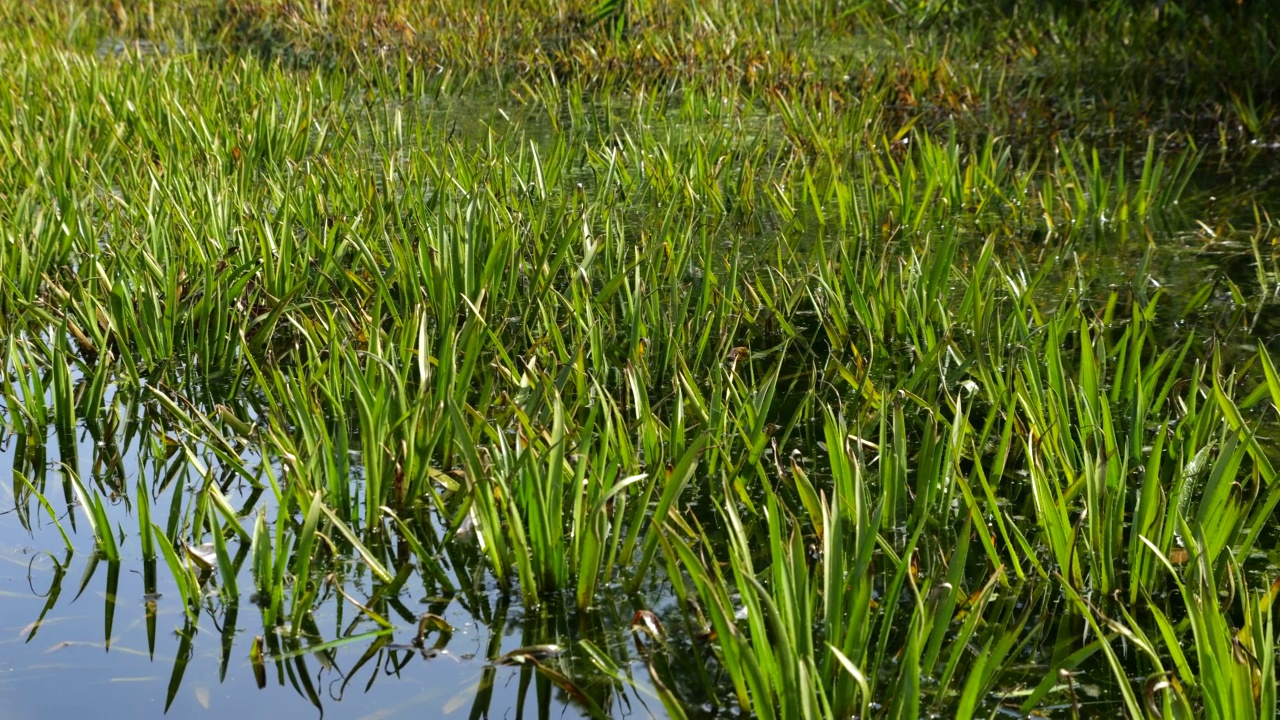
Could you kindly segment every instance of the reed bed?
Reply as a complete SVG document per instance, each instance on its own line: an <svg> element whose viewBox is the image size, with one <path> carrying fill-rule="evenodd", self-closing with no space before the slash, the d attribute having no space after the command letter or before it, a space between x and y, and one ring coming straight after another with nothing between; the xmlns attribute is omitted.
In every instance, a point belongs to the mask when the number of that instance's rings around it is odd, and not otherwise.
<svg viewBox="0 0 1280 720"><path fill-rule="evenodd" d="M224 626L222 666L239 657L320 705L300 661L353 648L355 670L394 651L393 633L409 620L419 652L446 648L452 631L438 613L405 609L405 588L480 612L515 602L529 618L611 615L633 645L556 635L487 660L522 666L591 717L618 714L613 688L640 684L672 718L739 710L761 718L987 716L1003 711L1226 719L1275 716L1275 417L1280 387L1266 331L1275 296L1274 230L1260 195L1213 199L1197 180L1206 164L1232 168L1275 133L1269 8L1262 4L913 3L900 11L856 3L525 5L236 2L1 6L0 62L0 431L13 443L14 498L21 522L58 522L69 554L88 552L112 574L137 561L148 587L152 647L156 602L181 604L187 655L199 626ZM1250 267L1242 279L1198 257L1218 248ZM1232 52L1186 35L1194 25L1236 40ZM315 614L333 604L347 608L339 627L321 632ZM234 633L240 606L261 617L249 640ZM93 438L92 458L80 458L76 434ZM1194 69L1166 87L1159 74ZM1082 85L1101 66L1114 75Z"/></svg>

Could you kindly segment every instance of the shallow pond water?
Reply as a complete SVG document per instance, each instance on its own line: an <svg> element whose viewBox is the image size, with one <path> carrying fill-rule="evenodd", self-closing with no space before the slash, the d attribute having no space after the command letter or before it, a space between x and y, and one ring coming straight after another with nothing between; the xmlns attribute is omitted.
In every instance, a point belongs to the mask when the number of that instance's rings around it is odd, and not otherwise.
<svg viewBox="0 0 1280 720"><path fill-rule="evenodd" d="M450 551L437 555L449 586L416 567L400 588L388 596L348 546L316 568L303 631L295 637L265 626L262 611L246 589L254 586L248 539L228 538L228 551L237 567L241 601L229 603L216 569L196 567L203 593L195 619L184 614L179 590L162 560L145 561L138 546L139 491L147 494L152 522L188 538L191 504L208 482L216 484L245 529L261 515L269 532L280 519L270 484L286 474L278 464L266 469L249 445L239 447L244 465L257 475L256 485L229 471L196 439L180 439L183 430L163 423L153 403L107 389L99 424L49 433L42 443L10 433L0 437L0 496L8 500L0 517L0 685L8 699L0 718L77 715L107 706L133 717L260 716L277 714L362 718L427 717L588 717L588 703L610 717L667 717L652 681L651 660L660 663L683 699L704 699L689 709L692 717L732 717L739 713L723 703L729 690L715 668L699 665L698 633L661 572L633 594L609 585L588 612L574 611L571 597L550 599L538 613L526 613L517 594L502 590L482 570L474 535L459 532ZM1100 300L1108 287L1132 281L1133 265L1141 262L1157 286L1181 299L1191 295L1210 277L1220 278L1218 310L1212 301L1189 322L1213 325L1240 314L1228 286L1244 287L1255 309L1245 336L1273 344L1274 278L1257 269L1270 252L1244 234L1211 237L1185 230L1160 237L1153 253L1131 244L1105 251L1106 236L1076 245L1075 252L1093 266ZM1048 670L1054 638L1088 633L1082 621L1065 617L1059 622L1046 621L998 691L985 699L982 706L995 716L1019 716L1016 708ZM1081 663L1042 710L1110 716L1118 699L1112 673L1100 657ZM117 563L100 558L83 506L75 501L68 467L100 496L122 556ZM1010 602L1062 609L1032 584L1009 589ZM658 649L643 629L647 611L662 625L667 647ZM981 584L989 568L975 552L968 580ZM1275 568L1263 552L1251 561L1263 579ZM359 607L373 599L386 625L373 621ZM449 523L428 512L437 538ZM361 479L360 456L348 457L354 479ZM794 403L783 396L775 412L794 412ZM823 454L818 447L796 447L804 458ZM212 566L209 547L190 552ZM53 519L31 487L39 489L57 517ZM1207 203L1207 189L1191 201Z"/></svg>
<svg viewBox="0 0 1280 720"><path fill-rule="evenodd" d="M571 695L507 653L530 647L612 715L622 717L664 716L629 630L635 612L622 596L587 613L561 612L527 618L516 598L484 584L451 596L435 596L414 578L388 603L390 630L363 619L349 601L329 587L315 600L309 630L296 638L280 637L275 654L268 649L260 666L252 658L254 645L266 634L258 606L246 598L238 607L224 602L212 572L201 571L205 592L197 621L187 619L171 574L162 563L149 590L136 537L137 511L122 493L104 503L123 555L116 564L98 558L82 508L69 509L62 497L61 453L53 432L42 449L9 434L0 443L6 509L0 516L0 592L5 610L0 621L0 686L7 698L0 717L68 717L107 708L128 717L261 717L271 715L367 718L424 717L575 717L583 711ZM129 486L161 484L160 473L174 473L174 462L153 462L138 437L119 453L118 480ZM81 473L104 490L105 449L82 427L76 434ZM275 513L268 493L250 491L246 483L230 483L225 495L248 523L258 511ZM330 566L350 599L369 597L371 579L343 571L341 558ZM41 473L51 506L60 509L56 525L17 477L31 477L38 486ZM175 491L192 493L188 478L176 477L153 500L153 508L167 508ZM618 664L605 667L626 681L611 680L584 650L583 639ZM420 616L438 616L448 627L432 625L418 643ZM232 539L229 552L242 561L249 547ZM247 562L238 574L243 587L253 585ZM662 587L649 588L662 615ZM163 526L162 511L152 516Z"/></svg>
<svg viewBox="0 0 1280 720"><path fill-rule="evenodd" d="M475 533L428 502L400 502L400 513L411 511L429 560L383 521L357 531L359 542L321 537L308 575L292 578L304 518L277 503L276 488L297 472L233 434L215 438L181 425L141 389L128 396L108 385L96 416L37 440L14 434L21 412L0 403L0 500L0 548L0 689L7 696L0 717L63 717L110 709L132 717L320 716L362 718L427 717L667 717L659 685L665 681L693 718L738 716L731 685L706 648L716 640L687 601L659 561L636 589L609 577L586 611L575 610L573 596L546 596L537 612L524 608L519 593L494 581ZM1204 166L1177 214L1120 228L1105 225L1056 245L1031 226L993 238L1001 252L1030 258L1033 268L1042 253L1084 268L1080 303L1100 317L1122 287L1128 305L1165 293L1152 344L1181 339L1192 328L1233 340L1221 354L1234 361L1280 339L1276 301L1280 278L1272 231L1252 210L1268 206L1274 173L1265 147L1248 164ZM358 164L392 168L369 183L387 195L395 166L421 154L414 131L464 152L494 140L493 126L520 126L501 142L550 150L562 139L557 122L576 122L573 138L605 159L629 131L655 133L638 167L680 142L694 156L703 129L614 117L609 106L557 113L488 89L460 98L403 105L372 96L352 100ZM1113 671L1098 652L1053 684L1052 664L1091 636L1089 628L1051 584L1030 578L1003 586L984 607L1000 620L1025 623L1026 637L979 705L986 715L1020 717L1018 706L1050 677L1040 712L1114 717L1120 698ZM761 202L748 223L722 218L708 232L707 247L730 246L752 273L752 251L763 257L813 248L819 231L787 220ZM784 379L766 421L785 426L788 417L809 414L790 445L765 454L783 479L782 457L793 451L824 492L830 486L809 379L812 365L789 377L801 390L791 397ZM950 576L972 593L1002 572L975 548L954 576L948 574L954 538L924 533L912 579L942 587ZM282 616L267 622L251 540L286 537ZM166 558L143 556L139 519L149 516L158 532L193 543L173 549L196 583L198 609L188 614ZM715 129L782 157L790 142L751 107ZM366 485L351 419L336 426L349 495L332 501L361 509ZM1026 472L1014 467L999 499L1013 524L1035 527ZM761 347L740 346L765 378L782 334L763 312L760 327L740 332ZM608 211L629 227L626 242L644 239L654 208L618 197ZM599 171L581 158L563 174L564 193L586 202ZM882 688L893 682L906 627L881 629ZM111 562L97 550L85 500L101 497L101 518L121 553ZM827 342L819 311L812 308L787 319L815 349ZM1260 582L1272 576L1275 521L1248 561ZM910 545L911 526L885 528L883 546L873 557L883 574L889 552ZM672 305L703 287L700 265L672 281ZM187 388L204 417L220 417L222 395L207 388ZM372 546L396 577L390 582L376 578L356 545ZM690 501L695 522L716 516L712 490ZM1119 661L1137 688L1148 682L1134 653ZM817 564L810 524L795 522L810 567ZM912 443L937 426L921 412L910 427ZM243 406L227 413L230 428L258 420ZM763 576L772 550L762 541L750 546ZM226 530L226 558L218 556L209 527ZM765 492L740 489L740 500L763 505ZM660 335L667 308L655 306L651 331ZM969 525L955 494L949 520ZM238 453L242 473L218 460L227 451ZM431 196L439 187L402 184L404 191ZM327 232L334 218L316 216L310 231ZM738 621L747 619L737 588L731 598ZM1277 445L1265 426L1258 434L1270 452ZM510 213L530 215L549 203L541 201ZM343 231L357 237L365 228L353 219ZM72 377L75 396L93 379ZM352 274L353 285L373 286L371 277ZM345 515L357 527L366 520L358 509ZM918 599L903 595L897 601L909 611ZM227 587L226 560L239 592ZM583 245L596 242L583 221ZM1120 321L1097 332L1124 332ZM937 637L951 636L950 615ZM1037 540L1026 556L1045 555ZM363 294L350 307L366 312ZM492 432L515 434L513 423ZM969 657L961 643L952 657ZM766 535L755 517L756 540ZM751 310L745 301L727 312Z"/></svg>

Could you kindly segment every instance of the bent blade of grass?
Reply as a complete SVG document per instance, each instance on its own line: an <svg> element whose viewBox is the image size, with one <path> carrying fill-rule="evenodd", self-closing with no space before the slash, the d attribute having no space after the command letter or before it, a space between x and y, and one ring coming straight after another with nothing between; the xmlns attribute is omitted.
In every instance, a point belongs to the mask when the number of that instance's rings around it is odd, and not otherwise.
<svg viewBox="0 0 1280 720"><path fill-rule="evenodd" d="M184 611L191 622L195 622L199 605L199 584L189 564L182 561L176 552L167 535L157 526L153 526L154 535L173 577L183 601Z"/></svg>
<svg viewBox="0 0 1280 720"><path fill-rule="evenodd" d="M335 529L349 542L376 577L384 582L391 583L394 577L374 554L361 542L356 534L344 523L340 520L332 510L317 499L320 511Z"/></svg>
<svg viewBox="0 0 1280 720"><path fill-rule="evenodd" d="M96 540L98 548L108 561L118 561L120 557L118 548L101 498L95 489L91 497L75 471L64 466L63 470L64 476L70 482L81 505L85 509L85 513Z"/></svg>
<svg viewBox="0 0 1280 720"><path fill-rule="evenodd" d="M65 531L62 527L52 506L42 493L38 491L24 473L15 470L13 474L15 479L22 483L34 496L43 508L59 533L68 552L74 552L74 547ZM90 519L90 523L94 530L96 537L96 519Z"/></svg>
<svg viewBox="0 0 1280 720"><path fill-rule="evenodd" d="M1064 582L1062 586L1067 597L1075 606L1098 638L1099 647L1102 651L1117 683L1125 707L1130 716L1136 718L1145 717L1131 685L1124 667L1111 644L1110 638L1119 633L1105 634L1092 610L1081 596L1068 584Z"/></svg>
<svg viewBox="0 0 1280 720"><path fill-rule="evenodd" d="M709 434L703 433L690 444L675 466L667 475L663 490L653 514L651 530L644 542L641 557L635 566L629 587L633 593L640 587L659 545L658 536L668 513L695 472L701 454L709 439Z"/></svg>

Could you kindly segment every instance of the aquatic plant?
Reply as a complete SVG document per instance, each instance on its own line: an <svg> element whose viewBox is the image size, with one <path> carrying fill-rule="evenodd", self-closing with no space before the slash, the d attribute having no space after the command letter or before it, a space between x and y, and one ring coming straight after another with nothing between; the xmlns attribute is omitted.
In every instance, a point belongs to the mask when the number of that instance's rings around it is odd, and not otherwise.
<svg viewBox="0 0 1280 720"><path fill-rule="evenodd" d="M1210 199L1204 166L1245 164L1239 140L1273 133L1266 26L1271 9L1055 3L1035 14L1028 5L954 2L877 9L866 3L555 4L509 7L440 2L428 18L419 7L236 1L212 7L155 2L152 15L106 5L0 4L0 64L0 417L17 518L34 537L48 518L66 548L28 642L48 619L84 523L93 539L79 593L107 561L103 646L112 647L120 566L141 560L149 657L155 655L157 614L182 617L165 703L174 703L202 631L218 628L220 678L245 658L257 686L289 685L314 706L324 704L308 659L344 668L338 696L361 668L395 667L448 652L458 611L491 629L467 703L486 713L500 672L511 672L548 707L552 687L587 716L617 715L632 693L677 718L732 705L758 717L965 717L1054 706L1144 717L1256 717L1275 713L1273 515L1280 498L1270 426L1280 395L1267 328L1275 284L1274 231L1258 192ZM1168 68L1191 57L1188 22L1245 38L1239 54L1203 48L1203 67L1241 80L1229 106L1199 73L1159 92L1083 25L1125 26L1135 59L1166 48ZM1099 63L1116 65L1095 96L1049 100ZM1218 107L1208 124L1170 109L1187 97ZM1007 38L998 74L986 48L991 35ZM502 644L513 616L524 630L515 649ZM261 627L236 629L249 604Z"/></svg>

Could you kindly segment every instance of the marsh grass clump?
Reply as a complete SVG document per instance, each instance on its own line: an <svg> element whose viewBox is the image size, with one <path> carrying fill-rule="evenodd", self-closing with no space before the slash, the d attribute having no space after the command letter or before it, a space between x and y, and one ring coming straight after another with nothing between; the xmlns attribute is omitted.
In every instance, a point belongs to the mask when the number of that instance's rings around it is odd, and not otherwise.
<svg viewBox="0 0 1280 720"><path fill-rule="evenodd" d="M256 686L284 685L323 708L309 660L341 669L338 698L356 672L449 654L458 614L489 629L469 704L488 713L499 672L518 673L520 688L595 717L621 714L635 696L674 717L739 711L762 717L967 717L1055 708L1143 717L1257 717L1274 715L1275 437L1269 429L1280 400L1270 329L1276 278L1266 179L1228 196L1210 181L1251 163L1275 131L1266 4L1164 3L674 4L405 4L158 1L143 6L0 3L0 130L0 452L12 461L14 516L29 536L55 524L65 556L50 554L54 584L83 556L82 594L105 563L104 647L113 645L120 566L142 565L148 656L157 653L157 616L170 608L182 624L166 697L174 704L202 630L217 629L219 678L247 654ZM27 641L60 607L52 589ZM1192 27L1236 45L1197 44Z"/></svg>

